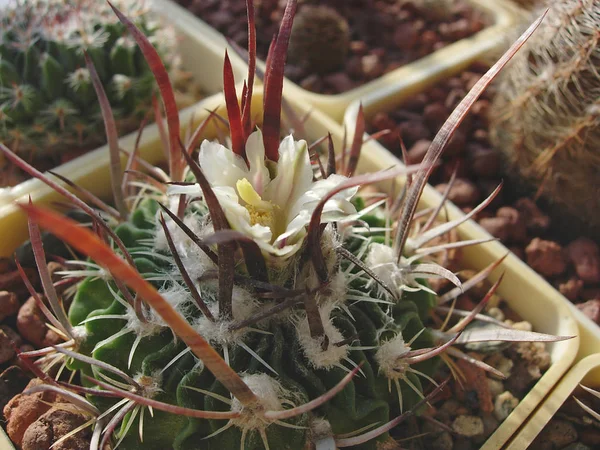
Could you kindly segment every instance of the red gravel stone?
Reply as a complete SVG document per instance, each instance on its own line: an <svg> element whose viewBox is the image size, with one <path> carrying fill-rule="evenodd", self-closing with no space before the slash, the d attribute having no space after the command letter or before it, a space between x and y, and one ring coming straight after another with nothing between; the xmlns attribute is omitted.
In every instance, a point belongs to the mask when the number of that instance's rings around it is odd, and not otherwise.
<svg viewBox="0 0 600 450"><path fill-rule="evenodd" d="M600 325L600 299L593 299L583 303L575 305L589 318L596 323Z"/></svg>
<svg viewBox="0 0 600 450"><path fill-rule="evenodd" d="M566 270L567 264L564 256L562 247L557 243L553 241L549 241L538 238L534 238L526 248L527 263L535 270L546 276L554 276L562 274Z"/></svg>
<svg viewBox="0 0 600 450"><path fill-rule="evenodd" d="M600 283L600 253L598 245L590 239L584 238L579 238L568 245L567 249L569 257L574 266L578 276L586 283Z"/></svg>

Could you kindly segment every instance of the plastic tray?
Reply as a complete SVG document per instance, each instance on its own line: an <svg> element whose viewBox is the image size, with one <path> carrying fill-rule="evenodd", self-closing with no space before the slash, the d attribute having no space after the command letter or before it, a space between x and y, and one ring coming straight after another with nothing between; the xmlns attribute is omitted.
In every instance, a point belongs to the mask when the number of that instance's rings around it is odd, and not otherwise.
<svg viewBox="0 0 600 450"><path fill-rule="evenodd" d="M578 362L565 376L556 387L519 433L513 439L508 446L506 450L519 450L527 448L546 425L579 384L581 383L588 387L598 390L600 387L600 352L585 358ZM595 350L600 350L597 346Z"/></svg>

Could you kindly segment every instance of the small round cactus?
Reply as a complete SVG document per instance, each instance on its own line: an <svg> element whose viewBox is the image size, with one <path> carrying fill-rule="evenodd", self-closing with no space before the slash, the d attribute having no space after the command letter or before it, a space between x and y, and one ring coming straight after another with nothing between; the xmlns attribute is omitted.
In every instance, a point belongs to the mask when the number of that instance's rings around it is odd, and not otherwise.
<svg viewBox="0 0 600 450"><path fill-rule="evenodd" d="M600 138L600 37L597 30L600 19L600 2L593 0L575 0L569 1L553 2L549 12L540 27L502 75L494 105L491 135L497 148L504 152L509 163L521 176L551 202L560 215L575 218L597 230L600 226L600 154L598 146Z"/></svg>
<svg viewBox="0 0 600 450"><path fill-rule="evenodd" d="M154 88L153 77L134 40L129 37L106 1L92 0L33 0L15 2L1 11L0 54L0 139L15 151L28 157L53 154L60 151L90 149L105 142L104 127L89 72L84 61L84 50L89 53L109 96L121 133L133 130L148 110ZM117 1L116 5L124 9L159 50L166 64L175 65L173 31L153 20L143 2Z"/></svg>
<svg viewBox="0 0 600 450"><path fill-rule="evenodd" d="M300 7L293 26L288 55L290 63L302 66L306 70L311 73L324 74L340 68L343 64L348 53L350 40L350 33L348 24L344 18L332 8L325 6L307 5Z"/></svg>

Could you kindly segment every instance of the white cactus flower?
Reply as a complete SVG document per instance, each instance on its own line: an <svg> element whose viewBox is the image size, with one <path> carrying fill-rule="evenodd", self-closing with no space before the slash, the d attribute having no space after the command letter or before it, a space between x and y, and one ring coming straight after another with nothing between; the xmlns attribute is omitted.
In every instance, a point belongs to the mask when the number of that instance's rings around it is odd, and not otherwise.
<svg viewBox="0 0 600 450"><path fill-rule="evenodd" d="M216 142L203 141L199 155L200 166L215 193L231 227L253 239L265 253L286 258L292 256L302 246L313 211L320 201L331 191L348 178L333 173L326 179L314 180L307 144L305 140L295 141L291 134L283 139L279 147L279 160L275 162L265 160L265 150L261 131L257 130L249 136L245 148L248 162L228 148ZM350 188L337 193L325 205L320 222L325 223L344 218L356 213L356 209L350 201L359 188ZM170 191L192 193L189 189L180 188ZM200 195L198 185L193 188L194 194Z"/></svg>

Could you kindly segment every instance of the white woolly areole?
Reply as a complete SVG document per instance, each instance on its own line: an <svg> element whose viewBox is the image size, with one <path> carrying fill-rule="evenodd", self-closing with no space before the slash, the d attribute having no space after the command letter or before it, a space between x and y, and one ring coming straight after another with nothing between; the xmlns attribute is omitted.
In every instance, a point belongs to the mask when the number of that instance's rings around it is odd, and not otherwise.
<svg viewBox="0 0 600 450"><path fill-rule="evenodd" d="M162 391L161 387L162 381L162 375L160 371L156 371L150 375L146 375L139 373L133 378L140 386L143 392L138 392L138 395L141 395L147 398L153 398Z"/></svg>
<svg viewBox="0 0 600 450"><path fill-rule="evenodd" d="M72 336L77 343L80 343L84 341L88 336L88 332L85 326L83 325L78 325L80 326L76 326L72 327L71 332Z"/></svg>
<svg viewBox="0 0 600 450"><path fill-rule="evenodd" d="M128 320L126 327L134 331L137 336L146 337L159 333L163 328L167 326L162 317L152 308L148 307L144 307L145 322L139 319L133 308L128 308L126 314ZM178 312L185 317L185 310L191 305L192 299L186 287L176 283L174 283L167 288L159 290L160 295Z"/></svg>
<svg viewBox="0 0 600 450"><path fill-rule="evenodd" d="M329 223L322 234L321 243L321 247L328 273L332 273L337 272L338 263L339 259L335 248L341 245L340 242L340 236ZM296 289L307 289L311 290L316 289L321 286L321 282L315 271L313 264L304 264L302 269L296 277L295 286Z"/></svg>
<svg viewBox="0 0 600 450"><path fill-rule="evenodd" d="M192 280L196 280L202 276L207 270L215 270L216 266L213 262L187 235L173 220L165 216L165 222L182 263ZM195 214L190 214L184 218L183 222L195 235L201 238L214 232L212 225L208 220ZM156 233L154 239L154 249L164 252L170 253L163 227L158 224L156 228ZM178 278L180 277L179 272L174 265L174 275Z"/></svg>
<svg viewBox="0 0 600 450"><path fill-rule="evenodd" d="M265 373L259 374L243 375L242 380L258 398L258 404L250 407L245 407L237 398L233 397L231 408L232 411L241 413L240 417L231 420L232 423L238 427L245 430L256 430L264 429L270 425L272 421L266 420L261 412L270 411L278 411L283 409L283 404L287 403L291 406L295 406L291 400L294 397L292 392L287 390L276 380Z"/></svg>
<svg viewBox="0 0 600 450"><path fill-rule="evenodd" d="M246 332L248 332L248 328L244 327L238 330L233 331L229 329L232 324L246 319L252 316L259 308L259 304L250 292L237 286L234 286L232 297L232 310L233 320L229 321L217 320L213 322L203 316L198 318L193 325L196 330L207 340L213 344L221 344L234 343L240 341ZM219 317L219 309L217 301L213 301L206 304L215 318Z"/></svg>
<svg viewBox="0 0 600 450"><path fill-rule="evenodd" d="M322 347L324 338L316 339L311 336L308 320L304 313L296 324L298 338L305 355L309 362L313 367L327 370L339 365L342 359L346 357L348 353L348 345L337 346L332 344L345 340L342 334L333 324L331 314L335 306L333 303L327 303L319 306L319 311L324 329L325 335L328 339L329 344L324 351Z"/></svg>
<svg viewBox="0 0 600 450"><path fill-rule="evenodd" d="M366 259L366 265L376 274L379 279L395 293L398 298L402 295L403 287L411 281L407 275L397 263L397 256L392 247L378 243L370 243ZM387 297L390 294L384 289L378 285L379 294ZM369 285L373 285L374 281L370 280Z"/></svg>
<svg viewBox="0 0 600 450"><path fill-rule="evenodd" d="M398 334L393 338L385 342L380 346L375 355L375 359L379 367L379 370L388 378L395 379L403 377L409 366L409 364L403 360L406 355L411 349L405 342L401 334Z"/></svg>
<svg viewBox="0 0 600 450"><path fill-rule="evenodd" d="M348 276L344 272L340 271L333 275L330 282L326 287L326 288L320 291L317 296L317 301L320 303L328 303L338 305L346 302L348 286Z"/></svg>
<svg viewBox="0 0 600 450"><path fill-rule="evenodd" d="M324 418L318 417L314 417L310 422L309 426L309 430L312 442L316 442L325 438L333 436L332 428L330 422Z"/></svg>

